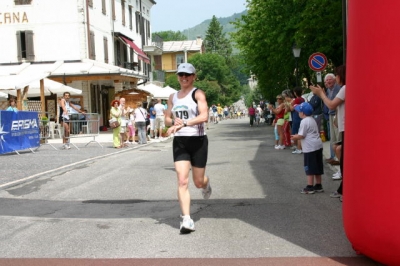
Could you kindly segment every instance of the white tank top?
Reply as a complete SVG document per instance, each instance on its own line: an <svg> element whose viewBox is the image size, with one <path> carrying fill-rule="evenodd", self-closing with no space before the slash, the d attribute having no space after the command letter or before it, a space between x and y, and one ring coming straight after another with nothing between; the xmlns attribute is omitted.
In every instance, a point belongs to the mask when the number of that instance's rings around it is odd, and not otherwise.
<svg viewBox="0 0 400 266"><path fill-rule="evenodd" d="M193 88L184 98L180 99L178 97L178 92L174 94L172 102L173 106L172 109L172 113L174 118L180 118L184 120L189 120L194 118L199 115L198 109L197 102L194 101L194 96L193 94L196 89L197 88ZM202 136L206 135L204 128L204 123L195 125L183 127L173 135L178 136Z"/></svg>

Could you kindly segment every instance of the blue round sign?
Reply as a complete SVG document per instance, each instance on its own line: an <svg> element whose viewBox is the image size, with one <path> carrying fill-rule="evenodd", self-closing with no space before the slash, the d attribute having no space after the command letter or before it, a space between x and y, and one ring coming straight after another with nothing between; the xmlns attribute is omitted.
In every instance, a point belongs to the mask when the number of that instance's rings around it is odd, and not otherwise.
<svg viewBox="0 0 400 266"><path fill-rule="evenodd" d="M322 71L326 68L327 64L327 59L325 55L321 53L313 53L309 58L309 62L308 60L309 66L310 68L315 71Z"/></svg>

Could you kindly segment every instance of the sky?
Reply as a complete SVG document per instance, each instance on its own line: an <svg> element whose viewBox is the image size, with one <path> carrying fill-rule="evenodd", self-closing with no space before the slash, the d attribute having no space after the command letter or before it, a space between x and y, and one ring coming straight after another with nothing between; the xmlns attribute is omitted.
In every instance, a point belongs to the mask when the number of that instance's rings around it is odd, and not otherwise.
<svg viewBox="0 0 400 266"><path fill-rule="evenodd" d="M214 14L218 18L231 16L235 13L240 13L246 9L246 0L155 0L156 4L151 9L151 22L152 32L166 31L170 30L175 31L181 31L195 26L201 23L205 20L211 19Z"/></svg>

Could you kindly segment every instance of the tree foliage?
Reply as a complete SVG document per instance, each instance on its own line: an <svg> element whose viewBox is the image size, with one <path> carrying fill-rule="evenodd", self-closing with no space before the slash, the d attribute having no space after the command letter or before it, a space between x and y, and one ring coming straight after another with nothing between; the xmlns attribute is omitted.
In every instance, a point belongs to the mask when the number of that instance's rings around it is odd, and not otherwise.
<svg viewBox="0 0 400 266"><path fill-rule="evenodd" d="M237 101L243 93L241 85L246 83L247 79L241 71L240 61L240 57L236 55L232 57L232 48L231 41L225 37L225 33L221 32L223 28L218 21L214 15L209 26L205 40L206 53L202 54L195 54L187 60L196 67L197 73L197 79L194 85L206 92L208 103L213 104L219 103L223 105L230 105ZM165 41L179 41L180 32L167 31L156 33ZM179 90L180 86L176 76L173 75L166 78L165 85ZM239 82L239 76L242 82Z"/></svg>
<svg viewBox="0 0 400 266"><path fill-rule="evenodd" d="M196 54L190 57L188 61L195 66L197 78L194 85L196 87L203 90L206 93L208 104L218 103L225 105L229 105L237 101L241 95L241 87L239 82L233 74L222 56L215 54ZM174 75L168 77L164 84L179 90L180 86L176 76Z"/></svg>
<svg viewBox="0 0 400 266"><path fill-rule="evenodd" d="M267 99L272 99L283 90L293 88L296 83L295 66L295 59L292 52L292 48L294 44L301 46L301 54L298 61L300 81L304 78L308 80L314 79L315 75L308 67L308 57L315 52L324 53L328 58L330 65L342 65L343 44L342 39L342 13L341 0L247 0L248 6L248 13L234 23L238 31L230 34L240 50L248 72L257 75L259 90Z"/></svg>
<svg viewBox="0 0 400 266"><path fill-rule="evenodd" d="M156 32L152 34L153 41L155 38L155 34L159 35L163 40L164 41L183 41L187 40L187 37L180 31L163 31L159 32Z"/></svg>
<svg viewBox="0 0 400 266"><path fill-rule="evenodd" d="M215 53L220 55L229 61L230 57L232 53L232 47L229 40L226 37L224 32L223 34L223 27L219 22L215 16L213 16L210 23L207 31L206 32L205 41L204 39L205 45L205 49L207 53Z"/></svg>

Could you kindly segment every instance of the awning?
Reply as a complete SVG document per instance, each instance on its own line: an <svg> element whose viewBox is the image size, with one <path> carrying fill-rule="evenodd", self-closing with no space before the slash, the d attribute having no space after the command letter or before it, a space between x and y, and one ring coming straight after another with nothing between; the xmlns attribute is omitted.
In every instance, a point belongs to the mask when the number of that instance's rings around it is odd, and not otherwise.
<svg viewBox="0 0 400 266"><path fill-rule="evenodd" d="M44 95L51 95L51 93L56 94L58 95L56 96L62 96L64 92L70 92L71 95L79 95L83 92L79 89L74 88L55 81L45 78L43 79L44 85ZM38 97L41 95L40 90L40 81L38 80L33 82L29 83L29 88L27 94L28 97ZM8 93L15 96L17 95L16 90L12 90Z"/></svg>
<svg viewBox="0 0 400 266"><path fill-rule="evenodd" d="M139 86L137 89L151 93L153 96L153 98L159 98L165 100L169 99L169 96L172 94L177 92L178 91L168 86L163 88L158 86L154 84L149 84L144 86Z"/></svg>
<svg viewBox="0 0 400 266"><path fill-rule="evenodd" d="M132 41L125 37L121 35L119 37L128 45L133 49L135 50L138 55L139 59L140 59L145 62L149 64L150 64L150 60L149 59L143 51Z"/></svg>
<svg viewBox="0 0 400 266"><path fill-rule="evenodd" d="M71 83L76 80L116 80L119 82L133 82L137 83L139 80L147 77L136 71L88 59L81 59L83 60L59 61L33 63L11 64L0 64L0 90L22 88L33 81L48 77L48 78L65 84L67 83Z"/></svg>
<svg viewBox="0 0 400 266"><path fill-rule="evenodd" d="M31 82L38 81L48 76L50 74L48 73L33 72L31 73L18 74L5 76L0 76L0 90L13 90L22 89L26 86L30 84Z"/></svg>

